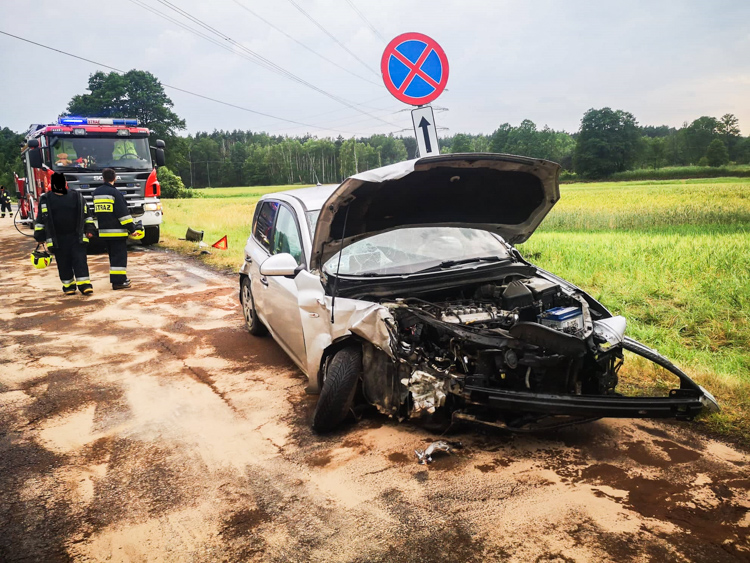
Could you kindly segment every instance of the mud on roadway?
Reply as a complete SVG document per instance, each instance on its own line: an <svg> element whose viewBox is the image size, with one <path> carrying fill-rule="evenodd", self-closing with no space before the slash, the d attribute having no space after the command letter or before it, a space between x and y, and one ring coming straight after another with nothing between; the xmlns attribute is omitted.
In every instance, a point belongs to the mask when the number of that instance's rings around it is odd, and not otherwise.
<svg viewBox="0 0 750 563"><path fill-rule="evenodd" d="M90 256L94 296L63 296L54 266L39 272L29 265L30 242L5 223L0 233L0 561L323 561L327 562L508 561L750 561L750 455L697 433L690 423L665 424L643 421L603 421L536 436L507 434L463 427L448 437L465 445L453 455L435 458L433 465L417 465L414 453L438 437L418 427L372 414L334 434L317 437L308 425L316 399L305 394L305 378L270 338L255 338L245 331L238 301L238 278L208 270L189 258L157 250L131 249L128 269L135 289L113 292L107 281L106 256Z"/></svg>

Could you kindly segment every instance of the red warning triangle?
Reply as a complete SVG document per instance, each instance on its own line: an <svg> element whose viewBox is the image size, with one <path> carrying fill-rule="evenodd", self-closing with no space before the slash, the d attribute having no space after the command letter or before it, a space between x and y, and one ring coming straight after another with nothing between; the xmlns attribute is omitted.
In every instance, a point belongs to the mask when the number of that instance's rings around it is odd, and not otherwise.
<svg viewBox="0 0 750 563"><path fill-rule="evenodd" d="M220 249L224 250L228 250L228 242L227 237L226 235L211 246L214 248Z"/></svg>

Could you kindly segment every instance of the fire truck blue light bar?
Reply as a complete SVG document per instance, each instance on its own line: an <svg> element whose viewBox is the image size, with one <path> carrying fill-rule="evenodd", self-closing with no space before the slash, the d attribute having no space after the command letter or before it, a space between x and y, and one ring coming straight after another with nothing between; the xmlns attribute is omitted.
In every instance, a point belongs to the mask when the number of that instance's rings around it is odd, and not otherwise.
<svg viewBox="0 0 750 563"><path fill-rule="evenodd" d="M138 119L122 118L123 119L109 118L64 117L62 118L58 118L58 124L71 126L76 125L102 125L125 126L138 126Z"/></svg>

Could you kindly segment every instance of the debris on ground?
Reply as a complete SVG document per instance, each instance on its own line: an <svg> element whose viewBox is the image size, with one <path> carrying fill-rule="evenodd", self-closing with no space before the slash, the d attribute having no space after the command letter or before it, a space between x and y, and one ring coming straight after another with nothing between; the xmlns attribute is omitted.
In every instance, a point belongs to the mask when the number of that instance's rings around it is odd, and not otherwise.
<svg viewBox="0 0 750 563"><path fill-rule="evenodd" d="M432 463L433 460L432 455L437 452L444 452L448 454L453 453L455 449L458 449L463 447L461 442L451 442L440 440L432 443L424 450L414 450L419 464L427 464Z"/></svg>

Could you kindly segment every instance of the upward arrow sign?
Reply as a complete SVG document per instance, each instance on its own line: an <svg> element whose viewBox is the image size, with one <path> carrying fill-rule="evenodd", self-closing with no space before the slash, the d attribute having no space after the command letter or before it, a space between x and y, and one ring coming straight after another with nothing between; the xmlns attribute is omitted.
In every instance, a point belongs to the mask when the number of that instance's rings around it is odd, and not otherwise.
<svg viewBox="0 0 750 563"><path fill-rule="evenodd" d="M414 109L411 113L414 132L418 147L420 157L438 155L440 152L433 111L431 107L428 105Z"/></svg>
<svg viewBox="0 0 750 563"><path fill-rule="evenodd" d="M422 129L422 132L424 137L426 152L431 153L432 152L431 143L429 133L429 128L432 124L424 117L422 117L418 127Z"/></svg>

